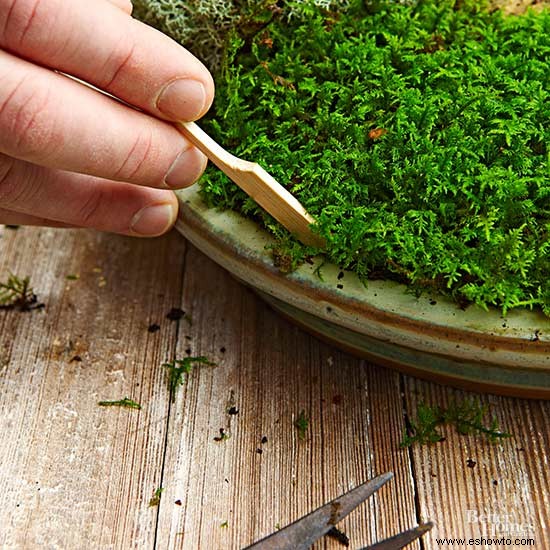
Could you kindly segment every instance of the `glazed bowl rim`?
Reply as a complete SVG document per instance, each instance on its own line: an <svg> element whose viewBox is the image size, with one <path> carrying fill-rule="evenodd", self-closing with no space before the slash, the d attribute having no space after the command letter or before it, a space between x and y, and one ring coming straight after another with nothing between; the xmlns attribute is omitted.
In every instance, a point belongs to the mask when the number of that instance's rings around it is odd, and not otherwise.
<svg viewBox="0 0 550 550"><path fill-rule="evenodd" d="M447 342L461 348L460 353L472 358L490 351L488 359L479 356L479 361L493 363L502 354L502 367L513 367L519 356L526 356L530 367L550 369L550 319L540 311L524 309L511 310L505 318L495 307L487 311L473 304L462 309L448 297L425 294L418 297L407 291L406 285L391 281L369 281L365 287L354 273L343 270L317 257L288 274L283 274L274 265L267 247L274 242L271 236L254 222L233 211L209 208L201 198L198 185L178 192L180 212L177 228L200 249L247 284L326 320L358 332L373 333L372 324L382 329L379 336L390 342L394 330L396 343L428 348ZM398 337L397 333L415 334L415 342ZM455 355L449 345L444 345L443 353ZM433 343L424 345L422 334Z"/></svg>

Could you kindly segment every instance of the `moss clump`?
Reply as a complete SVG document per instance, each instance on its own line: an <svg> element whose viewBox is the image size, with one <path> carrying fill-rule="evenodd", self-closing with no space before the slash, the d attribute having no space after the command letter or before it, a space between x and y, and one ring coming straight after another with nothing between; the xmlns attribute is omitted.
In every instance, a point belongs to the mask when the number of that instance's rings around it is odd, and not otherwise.
<svg viewBox="0 0 550 550"><path fill-rule="evenodd" d="M550 11L507 17L471 1L455 2L447 0L398 4L386 2L356 6L340 15L317 11L306 18L272 23L252 40L235 40L219 85L214 113L206 129L237 155L260 162L294 192L318 221L317 231L327 240L327 259L365 279L382 276L407 282L414 290L436 289L461 301L501 307L505 311L513 307L539 305L550 314L549 208L550 74ZM209 204L235 209L262 222L282 242L278 256L293 257L305 251L221 173L211 169L201 186Z"/></svg>
<svg viewBox="0 0 550 550"><path fill-rule="evenodd" d="M363 280L384 277L407 283L413 291L437 290L463 303L474 302L483 307L495 305L505 311L518 306L539 306L550 315L550 270L548 230L550 226L550 96L550 13L548 9L509 17L474 0L421 0L402 2L378 0L354 3L337 13L307 4L296 18L264 14L264 26L233 32L218 78L216 104L204 128L236 155L259 162L298 197L318 222L316 229L326 240L326 260L356 272ZM260 222L279 240L275 255L291 265L310 254L220 172L210 168L202 182L202 194L212 206L234 209Z"/></svg>
<svg viewBox="0 0 550 550"><path fill-rule="evenodd" d="M401 447L408 447L414 444L429 444L444 441L445 438L440 431L440 427L447 425L453 425L458 433L464 435L476 434L486 437L490 442L495 443L500 440L512 437L511 434L500 429L496 417L492 418L490 424L486 424L485 418L489 411L489 407L474 400L466 400L460 403L454 402L445 408L438 406L430 406L425 403L420 403L417 408L415 420L409 419L408 428L404 432Z"/></svg>

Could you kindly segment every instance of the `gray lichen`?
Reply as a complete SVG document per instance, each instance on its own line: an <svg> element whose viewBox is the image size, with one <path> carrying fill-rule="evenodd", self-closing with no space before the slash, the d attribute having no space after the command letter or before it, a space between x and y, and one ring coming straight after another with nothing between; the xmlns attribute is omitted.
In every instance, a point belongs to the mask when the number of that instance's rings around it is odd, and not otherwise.
<svg viewBox="0 0 550 550"><path fill-rule="evenodd" d="M198 57L213 71L218 69L229 34L243 24L246 17L267 9L277 10L280 15L291 18L299 15L312 5L328 9L337 9L346 7L349 0L179 0L134 0L134 16L158 29L171 37Z"/></svg>

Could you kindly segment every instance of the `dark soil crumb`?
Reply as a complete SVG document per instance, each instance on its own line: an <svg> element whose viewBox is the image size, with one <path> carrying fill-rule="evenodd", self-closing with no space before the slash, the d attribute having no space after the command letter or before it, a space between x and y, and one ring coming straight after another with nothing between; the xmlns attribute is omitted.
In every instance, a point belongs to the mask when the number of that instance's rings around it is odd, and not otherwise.
<svg viewBox="0 0 550 550"><path fill-rule="evenodd" d="M154 333L159 331L160 329L160 325L155 323L154 323L150 325L149 324L148 331L150 333Z"/></svg>
<svg viewBox="0 0 550 550"><path fill-rule="evenodd" d="M469 468L474 468L476 466L477 462L470 458L469 458L466 463Z"/></svg>
<svg viewBox="0 0 550 550"><path fill-rule="evenodd" d="M230 415L235 415L239 414L239 411L237 407L233 406L232 406L228 409L227 413Z"/></svg>
<svg viewBox="0 0 550 550"><path fill-rule="evenodd" d="M262 454L263 452L264 451L260 448L257 448L256 451L257 454Z"/></svg>
<svg viewBox="0 0 550 550"><path fill-rule="evenodd" d="M264 444L268 442L268 440L267 436L263 436L261 440L261 443Z"/></svg>
<svg viewBox="0 0 550 550"><path fill-rule="evenodd" d="M225 347L221 347L220 350L221 353L225 353L226 352L226 348Z"/></svg>
<svg viewBox="0 0 550 550"><path fill-rule="evenodd" d="M82 357L79 355L74 355L70 360L69 362L71 363L74 362L82 362Z"/></svg>
<svg viewBox="0 0 550 550"><path fill-rule="evenodd" d="M177 321L181 319L185 316L185 311L180 308L171 308L167 315L166 314L166 318L173 321Z"/></svg>

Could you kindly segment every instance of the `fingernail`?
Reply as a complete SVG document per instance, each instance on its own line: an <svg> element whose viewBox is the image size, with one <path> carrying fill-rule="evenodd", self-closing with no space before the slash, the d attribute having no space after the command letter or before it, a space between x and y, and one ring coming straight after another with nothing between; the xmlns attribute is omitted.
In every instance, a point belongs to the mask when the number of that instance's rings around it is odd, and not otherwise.
<svg viewBox="0 0 550 550"><path fill-rule="evenodd" d="M134 233L144 236L153 236L160 235L167 231L173 224L175 220L176 214L174 207L170 204L159 204L146 207L136 213L132 220L130 228Z"/></svg>
<svg viewBox="0 0 550 550"><path fill-rule="evenodd" d="M206 156L195 147L190 147L179 154L167 173L164 180L166 185L171 188L182 188L193 184L202 174L206 168L207 160Z"/></svg>
<svg viewBox="0 0 550 550"><path fill-rule="evenodd" d="M204 85L197 80L187 79L178 79L168 84L159 95L157 102L157 108L166 116L175 120L188 121L194 120L200 116L204 111L206 100L206 91Z"/></svg>

